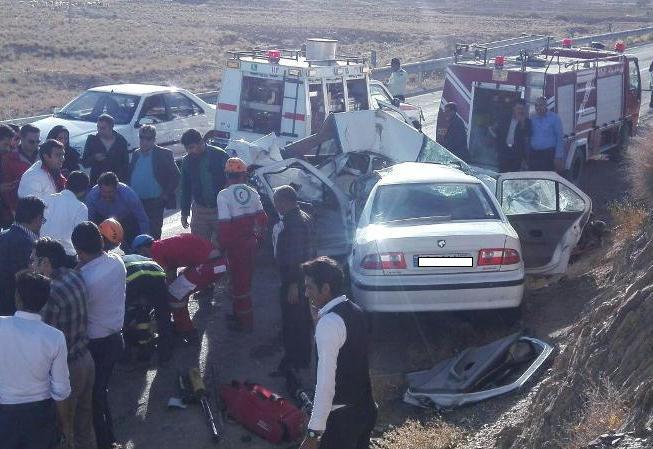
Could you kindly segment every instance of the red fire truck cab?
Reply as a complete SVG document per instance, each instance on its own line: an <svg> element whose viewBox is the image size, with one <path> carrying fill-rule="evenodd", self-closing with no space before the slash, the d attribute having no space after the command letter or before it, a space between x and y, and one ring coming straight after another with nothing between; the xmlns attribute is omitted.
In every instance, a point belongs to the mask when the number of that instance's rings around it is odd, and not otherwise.
<svg viewBox="0 0 653 449"><path fill-rule="evenodd" d="M456 102L458 114L466 126L471 164L491 169L498 169L498 154L502 127L509 127L514 103L521 99L527 103L530 113L534 114L534 104L537 98L543 96L547 98L549 109L557 113L561 119L564 135L566 176L574 182L578 182L588 160L619 154L627 145L629 137L636 132L641 99L641 84L637 57L623 53L591 48L576 48L565 46L561 48L548 47L538 54L522 53L516 57L497 56L488 62L487 48L473 45L457 45L454 63L447 67L440 109L450 102ZM446 130L444 114L439 114L436 133L438 142L442 143Z"/></svg>

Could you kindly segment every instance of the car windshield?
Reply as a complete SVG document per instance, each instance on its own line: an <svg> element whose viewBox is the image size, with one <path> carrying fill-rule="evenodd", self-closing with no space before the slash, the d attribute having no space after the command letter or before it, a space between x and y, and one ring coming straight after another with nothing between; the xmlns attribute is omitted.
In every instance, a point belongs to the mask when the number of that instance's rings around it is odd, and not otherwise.
<svg viewBox="0 0 653 449"><path fill-rule="evenodd" d="M379 223L410 220L429 221L481 220L498 219L499 215L485 191L480 184L464 183L411 183L403 184L380 186L376 192L371 214L371 223Z"/></svg>
<svg viewBox="0 0 653 449"><path fill-rule="evenodd" d="M139 103L140 97L133 95L128 95L105 92L87 91L74 100L55 115L55 117L71 120L75 120L91 122L96 122L99 116L103 114L107 114L112 116L116 124L129 124Z"/></svg>

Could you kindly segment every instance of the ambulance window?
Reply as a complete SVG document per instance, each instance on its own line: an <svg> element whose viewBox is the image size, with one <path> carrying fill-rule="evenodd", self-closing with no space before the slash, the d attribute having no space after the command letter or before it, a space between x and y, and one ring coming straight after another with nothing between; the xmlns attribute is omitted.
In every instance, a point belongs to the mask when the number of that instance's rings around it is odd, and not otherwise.
<svg viewBox="0 0 653 449"><path fill-rule="evenodd" d="M243 76L241 96L239 123L239 130L252 132L260 134L268 134L272 132L280 133L282 102L283 104L283 81Z"/></svg>
<svg viewBox="0 0 653 449"><path fill-rule="evenodd" d="M336 82L328 83L327 86L327 94L329 97L329 112L337 113L338 112L344 112L345 110L344 84L340 81Z"/></svg>
<svg viewBox="0 0 653 449"><path fill-rule="evenodd" d="M351 111L365 110L369 109L368 102L368 97L367 84L365 79L347 80L348 98L348 110Z"/></svg>
<svg viewBox="0 0 653 449"><path fill-rule="evenodd" d="M309 84L309 92L311 112L311 133L317 133L321 127L326 117L325 112L325 108L322 84Z"/></svg>

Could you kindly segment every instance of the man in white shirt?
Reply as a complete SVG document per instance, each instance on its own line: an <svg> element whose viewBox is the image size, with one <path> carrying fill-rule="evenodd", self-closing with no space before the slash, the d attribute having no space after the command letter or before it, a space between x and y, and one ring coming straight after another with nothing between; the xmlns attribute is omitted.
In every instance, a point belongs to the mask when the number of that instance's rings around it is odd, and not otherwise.
<svg viewBox="0 0 653 449"><path fill-rule="evenodd" d="M46 220L41 229L40 236L45 237L49 237L61 243L70 259L68 264L69 268L75 268L73 263L76 253L71 241L71 236L74 228L79 224L88 220L88 208L82 201L87 193L89 186L89 178L86 173L79 171L73 171L69 176L66 182L66 189L61 192L50 195L45 199L46 206L45 215Z"/></svg>
<svg viewBox="0 0 653 449"><path fill-rule="evenodd" d="M113 252L109 253L103 251L103 238L98 228L94 223L87 221L77 225L70 238L79 258L80 273L88 289L88 326L89 348L95 363L95 380L93 388L93 417L98 449L111 449L116 447L111 415L108 400L108 388L113 369L122 354L124 345L121 332L124 320L126 292L126 269L121 257Z"/></svg>
<svg viewBox="0 0 653 449"><path fill-rule="evenodd" d="M53 139L49 139L39 147L39 153L40 159L35 162L32 166L25 171L21 177L18 188L18 197L23 198L29 196L35 196L44 201L49 195L62 191L65 184L65 179L61 173L62 166L65 159L65 147L58 141Z"/></svg>
<svg viewBox="0 0 653 449"><path fill-rule="evenodd" d="M344 293L344 275L337 262L327 257L319 257L302 265L305 278L306 294L314 308L319 308L315 336L318 356L317 369L317 380L313 408L306 436L299 449L369 449L370 437L376 421L377 409L373 399L369 369L367 333L363 312L359 307L347 299Z"/></svg>
<svg viewBox="0 0 653 449"><path fill-rule="evenodd" d="M69 395L71 391L67 361L68 355L64 333L42 322L39 312L48 300L50 291L50 281L43 275L25 271L17 275L16 284L16 301L18 311L12 316L0 317L0 339L2 346L0 353L0 446L4 449L40 449L53 447L58 440L57 419L57 410ZM59 415L59 421L63 420L65 415Z"/></svg>
<svg viewBox="0 0 653 449"><path fill-rule="evenodd" d="M393 96L403 102L405 101L406 87L408 79L408 74L405 70L401 68L401 64L399 58L393 58L391 61L391 68L392 72L389 78L388 83L388 89Z"/></svg>

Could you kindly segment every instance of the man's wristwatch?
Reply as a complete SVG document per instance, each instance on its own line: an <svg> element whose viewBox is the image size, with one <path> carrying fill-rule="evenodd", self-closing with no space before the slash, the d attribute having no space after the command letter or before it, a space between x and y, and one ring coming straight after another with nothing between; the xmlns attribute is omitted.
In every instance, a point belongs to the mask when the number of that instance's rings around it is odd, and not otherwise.
<svg viewBox="0 0 653 449"><path fill-rule="evenodd" d="M314 439L319 440L322 436L323 432L310 429L307 429L307 437L311 439Z"/></svg>

